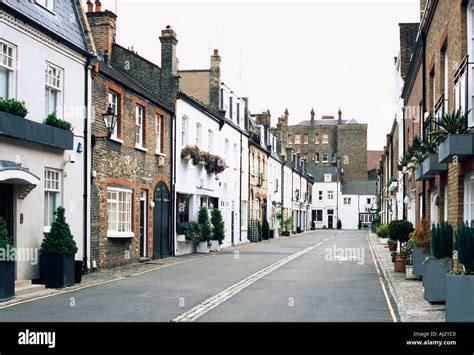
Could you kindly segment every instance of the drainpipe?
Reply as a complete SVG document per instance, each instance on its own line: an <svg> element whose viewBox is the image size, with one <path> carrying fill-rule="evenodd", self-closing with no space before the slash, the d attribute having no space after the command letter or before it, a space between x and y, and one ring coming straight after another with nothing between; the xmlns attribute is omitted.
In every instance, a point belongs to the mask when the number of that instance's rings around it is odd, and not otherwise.
<svg viewBox="0 0 474 355"><path fill-rule="evenodd" d="M171 229L171 236L173 248L173 256L177 255L176 254L175 243L175 238L176 208L176 197L175 192L176 176L175 171L176 167L175 160L175 155L176 145L175 136L174 132L176 128L176 116L174 113L169 114L171 118L170 123L170 140L171 144L170 149L171 178L170 176L171 184L171 196L173 197L174 203L172 203ZM177 107L177 103L175 103L175 111Z"/></svg>
<svg viewBox="0 0 474 355"><path fill-rule="evenodd" d="M88 136L89 132L88 128L89 102L89 67L91 63L93 57L89 56L86 63L84 72L85 74L85 87L84 91L85 105L84 130L84 172L83 195L83 230L84 228L83 237L83 272L88 270L87 264L88 260L88 215L88 196L89 198L88 189L89 188L88 184L90 176L88 168L89 163L88 156L89 152L88 145Z"/></svg>
<svg viewBox="0 0 474 355"><path fill-rule="evenodd" d="M242 155L243 145L243 134L241 130L240 133L240 152L241 150L240 156L241 154L240 161L240 167L239 174L240 172L239 183L239 242L243 241L242 240L242 189L242 170L243 164L242 166L242 161L243 153Z"/></svg>
<svg viewBox="0 0 474 355"><path fill-rule="evenodd" d="M426 60L426 38L425 34L424 29L421 29L422 47L422 115L421 119L422 125L421 123L422 137L424 134L424 115L427 110L426 103L426 71L427 67ZM426 196L425 198L426 190L425 183L426 182L422 181L422 194L423 198L422 205L422 217L426 219Z"/></svg>
<svg viewBox="0 0 474 355"><path fill-rule="evenodd" d="M406 121L406 112L404 106L402 109L402 123L403 141L402 150L404 156L406 149L406 138L405 134L406 124L405 119ZM404 202L405 196L406 196L406 192L405 173L404 175L402 171L403 188L402 193L403 218L405 221L407 218L407 208Z"/></svg>

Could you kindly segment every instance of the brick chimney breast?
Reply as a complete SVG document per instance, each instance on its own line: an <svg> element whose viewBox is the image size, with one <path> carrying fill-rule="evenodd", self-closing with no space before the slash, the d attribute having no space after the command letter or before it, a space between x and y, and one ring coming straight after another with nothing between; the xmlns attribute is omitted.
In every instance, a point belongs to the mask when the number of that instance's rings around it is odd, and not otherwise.
<svg viewBox="0 0 474 355"><path fill-rule="evenodd" d="M95 0L95 12L101 12L102 10L101 5L102 7L102 5L100 1L101 0Z"/></svg>
<svg viewBox="0 0 474 355"><path fill-rule="evenodd" d="M87 12L89 12L89 13L94 11L93 6L93 4L91 0L88 0L87 3Z"/></svg>

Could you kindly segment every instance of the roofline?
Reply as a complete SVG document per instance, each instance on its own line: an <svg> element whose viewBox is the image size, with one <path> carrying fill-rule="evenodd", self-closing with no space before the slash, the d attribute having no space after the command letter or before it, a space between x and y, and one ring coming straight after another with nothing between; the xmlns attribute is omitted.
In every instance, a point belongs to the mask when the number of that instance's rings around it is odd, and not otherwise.
<svg viewBox="0 0 474 355"><path fill-rule="evenodd" d="M3 9L7 12L12 13L16 17L30 24L35 28L46 34L61 43L85 56L86 58L91 59L95 57L93 53L91 53L87 50L81 48L54 32L15 9L9 6L5 3L0 1L0 10ZM84 40L87 48L88 47L87 40L85 37L85 33L78 13L76 12L79 18L78 19L81 24L81 28L83 31ZM75 6L75 7L77 11L77 7ZM76 5L76 2L73 3Z"/></svg>
<svg viewBox="0 0 474 355"><path fill-rule="evenodd" d="M132 51L115 42L114 41L113 45L118 47L129 52L130 54L135 56L144 61L157 68L161 71L161 68L155 63Z"/></svg>
<svg viewBox="0 0 474 355"><path fill-rule="evenodd" d="M175 113L174 109L171 108L167 105L161 102L152 94L148 92L145 88L141 87L137 82L136 85L139 86L150 95L146 97L144 95L128 85L122 82L117 78L112 75L110 75L102 70L101 66L106 64L102 62L100 62L99 69L99 74L112 80L117 83L117 84L126 88L130 91L139 96L153 103L158 106L159 106L169 113L173 114ZM127 76L128 80L134 81L134 80L130 78ZM118 70L112 67L110 67L114 70ZM121 74L125 76L122 72Z"/></svg>

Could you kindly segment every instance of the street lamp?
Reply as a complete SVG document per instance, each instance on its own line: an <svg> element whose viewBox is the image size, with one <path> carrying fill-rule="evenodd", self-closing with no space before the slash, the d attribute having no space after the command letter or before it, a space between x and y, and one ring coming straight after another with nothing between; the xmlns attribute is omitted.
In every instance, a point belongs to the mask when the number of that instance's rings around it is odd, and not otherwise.
<svg viewBox="0 0 474 355"><path fill-rule="evenodd" d="M103 119L107 130L107 138L111 137L115 129L115 127L117 123L117 116L114 111L114 110L110 104L107 109L106 113L102 114Z"/></svg>

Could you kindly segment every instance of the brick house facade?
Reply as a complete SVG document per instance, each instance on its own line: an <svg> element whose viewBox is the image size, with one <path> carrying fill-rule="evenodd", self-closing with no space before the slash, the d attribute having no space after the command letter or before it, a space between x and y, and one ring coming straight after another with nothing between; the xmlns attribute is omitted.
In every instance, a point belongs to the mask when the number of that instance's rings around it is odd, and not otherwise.
<svg viewBox="0 0 474 355"><path fill-rule="evenodd" d="M124 54L115 43L116 17L111 11L102 11L97 6L94 12L90 5L87 14L94 39L101 61L97 64L92 85L92 98L93 116L91 129L92 133L92 170L93 174L91 204L91 260L96 261L98 268L111 267L137 261L141 258L160 258L172 255L170 220L167 224L161 219L160 210L166 208L163 201L171 190L171 135L173 111L164 101L166 95L158 95L158 88L150 86L147 81L123 72L124 67L116 64L123 59ZM102 116L110 105L117 115L116 131L107 139L105 123ZM129 57L136 60L129 66L138 72L143 62L143 72L155 69L144 59L140 61L136 53L130 52ZM166 212L170 219L170 209Z"/></svg>

